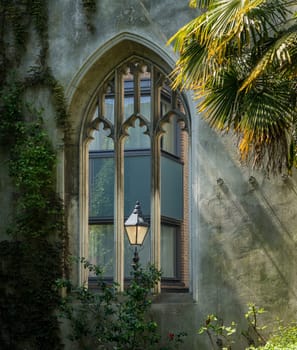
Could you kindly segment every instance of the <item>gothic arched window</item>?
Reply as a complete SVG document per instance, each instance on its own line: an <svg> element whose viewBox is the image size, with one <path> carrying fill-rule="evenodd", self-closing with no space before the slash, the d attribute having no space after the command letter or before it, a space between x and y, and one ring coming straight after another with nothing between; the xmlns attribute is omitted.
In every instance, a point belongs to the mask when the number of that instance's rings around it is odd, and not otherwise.
<svg viewBox="0 0 297 350"><path fill-rule="evenodd" d="M140 252L141 263L153 262L163 272L162 287L188 287L188 214L189 210L188 195L188 139L189 121L182 97L179 93L172 91L164 73L150 62L138 57L133 57L116 68L101 86L98 93L98 101L91 125L92 139L89 144L89 235L88 242L89 260L104 266L106 278L114 278L123 287L124 279L130 275L132 252L124 235L124 221L134 207L136 200L140 201L145 219L150 223L150 231ZM89 276L89 284L92 285L92 276Z"/></svg>

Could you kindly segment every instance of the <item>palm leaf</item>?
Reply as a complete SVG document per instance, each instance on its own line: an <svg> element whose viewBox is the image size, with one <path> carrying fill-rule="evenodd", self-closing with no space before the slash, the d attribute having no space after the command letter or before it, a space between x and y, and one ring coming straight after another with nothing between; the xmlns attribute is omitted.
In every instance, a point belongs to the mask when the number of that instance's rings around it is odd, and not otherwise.
<svg viewBox="0 0 297 350"><path fill-rule="evenodd" d="M292 122L296 114L295 103L292 102L292 91L289 83L285 81L277 83L273 81L258 82L258 86L245 94L242 104L242 109L244 112L238 126L237 130L242 136L239 149L243 160L252 160L255 167L265 166L267 171L281 171L284 165L288 163L288 157L291 139L289 136L291 132ZM260 85L262 89L260 92Z"/></svg>
<svg viewBox="0 0 297 350"><path fill-rule="evenodd" d="M192 40L185 48L176 64L176 66L172 74L172 77L174 81L173 88L188 89L193 89L197 90L199 86L200 87L204 86L209 79L218 68L215 61L210 62L208 59L208 51L206 47L199 45L196 40Z"/></svg>
<svg viewBox="0 0 297 350"><path fill-rule="evenodd" d="M198 102L198 109L213 128L223 131L234 130L240 138L239 149L243 160L252 161L255 167L265 167L268 171L281 170L284 165L289 169L297 158L296 150L297 138L297 102L297 30L296 19L292 18L291 6L296 5L296 1L276 0L192 0L191 5L205 7L206 11L179 30L168 42L174 44L175 50L181 54L172 75L175 88L193 89ZM288 27L290 20L294 20L294 24Z"/></svg>
<svg viewBox="0 0 297 350"><path fill-rule="evenodd" d="M228 70L222 70L216 80L209 83L209 88L205 91L204 98L198 105L198 110L205 113L205 118L207 119L211 126L219 130L229 131L230 127L237 128L238 122L240 117L239 102L242 97L238 93L238 89L240 85L240 81L238 81L237 75L235 70L230 69ZM201 98L201 94L197 97Z"/></svg>
<svg viewBox="0 0 297 350"><path fill-rule="evenodd" d="M266 74L268 69L273 69L274 71L279 69L283 70L292 64L292 54L296 56L297 46L297 25L289 29L278 38L271 44L270 44L268 49L259 60L249 75L245 80L239 90L249 89L254 81L262 74ZM292 69L290 66L290 72Z"/></svg>
<svg viewBox="0 0 297 350"><path fill-rule="evenodd" d="M189 6L192 8L208 8L209 6L213 1L214 0L190 0L189 2Z"/></svg>

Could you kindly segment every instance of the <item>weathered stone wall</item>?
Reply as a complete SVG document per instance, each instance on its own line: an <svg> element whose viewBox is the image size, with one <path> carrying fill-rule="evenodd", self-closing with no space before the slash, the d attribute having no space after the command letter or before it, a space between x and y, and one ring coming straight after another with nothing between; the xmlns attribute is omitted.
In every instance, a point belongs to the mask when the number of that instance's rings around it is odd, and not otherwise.
<svg viewBox="0 0 297 350"><path fill-rule="evenodd" d="M234 150L235 143L227 137L218 137L201 120L196 124L198 137L193 139L193 152L197 152L195 158L197 166L193 172L197 188L195 195L193 213L197 208L197 229L193 233L198 236L192 246L194 256L193 263L195 296L197 301L200 314L215 313L221 316L225 321L239 320L247 309L246 304L251 302L264 307L268 311L272 319L294 320L296 309L296 281L295 267L297 255L295 247L297 238L296 227L296 171L291 179L285 176L269 177L241 166Z"/></svg>
<svg viewBox="0 0 297 350"><path fill-rule="evenodd" d="M191 278L191 296L179 295L163 296L155 303L153 308L164 332L186 330L189 335L184 349L208 349L196 335L199 324L207 313L217 313L227 321L238 318L243 315L247 302L255 302L283 319L292 320L297 309L296 295L297 279L295 271L297 234L296 228L297 193L296 174L291 178L282 177L270 178L242 167L235 152L235 142L229 138L216 135L195 112L194 102L188 93L188 100L192 115L190 182L191 206L190 216L191 236ZM52 118L52 107L45 91L33 92L36 100L45 107L46 124L50 135L57 148L59 160L58 173L59 182L58 188L65 201L70 237L70 250L75 255L80 255L79 234L81 226L80 217L83 209L79 200L84 198L84 190L80 189L82 173L80 168L81 158L85 156L80 148L83 125L92 108L99 83L117 63L133 54L149 55L155 61L172 67L176 58L166 42L182 25L197 15L197 11L188 8L188 1L150 0L97 1L97 10L92 19L95 29L93 34L87 30L80 0L49 1L49 34L50 52L49 63L55 76L65 88L69 105L71 125L70 139L65 146ZM5 228L13 211L10 202L9 180L5 166L5 155L0 154L1 168L0 193L1 217L0 227ZM22 68L25 72L32 63L31 53L36 51L36 41L32 36Z"/></svg>

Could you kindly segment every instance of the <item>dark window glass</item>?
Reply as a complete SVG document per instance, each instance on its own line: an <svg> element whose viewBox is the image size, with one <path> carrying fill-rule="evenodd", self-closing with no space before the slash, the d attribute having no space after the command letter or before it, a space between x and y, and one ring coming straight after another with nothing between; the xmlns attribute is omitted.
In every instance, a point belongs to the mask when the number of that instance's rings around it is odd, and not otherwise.
<svg viewBox="0 0 297 350"><path fill-rule="evenodd" d="M183 165L179 161L163 156L161 158L161 215L166 217L171 218L178 220L183 220Z"/></svg>
<svg viewBox="0 0 297 350"><path fill-rule="evenodd" d="M135 122L135 127L130 127L128 130L129 137L126 139L125 144L125 150L138 150L149 149L150 147L150 138L146 135L143 133L145 132L147 128L145 126L141 127L139 125L140 123L138 118Z"/></svg>
<svg viewBox="0 0 297 350"><path fill-rule="evenodd" d="M177 276L176 265L177 255L176 251L177 251L176 241L177 243L177 230L178 230L176 226L163 224L161 226L161 262L162 278L176 278Z"/></svg>
<svg viewBox="0 0 297 350"><path fill-rule="evenodd" d="M141 204L142 211L144 216L149 217L150 213L150 199L151 159L151 155L129 155L125 154L125 182L124 206L125 216L128 217L134 207L137 200L139 200Z"/></svg>
<svg viewBox="0 0 297 350"><path fill-rule="evenodd" d="M89 256L88 258L91 263L98 265L103 268L103 275L106 277L111 277L113 274L113 264L114 240L114 228L112 224L94 224L89 226ZM90 276L94 276L92 273Z"/></svg>
<svg viewBox="0 0 297 350"><path fill-rule="evenodd" d="M114 213L114 158L108 157L96 157L94 156L90 158L89 165L89 172L90 176L89 185L89 214L91 218L102 218L107 217L112 218Z"/></svg>
<svg viewBox="0 0 297 350"><path fill-rule="evenodd" d="M125 138L124 151L124 214L126 218L131 214L137 200L141 203L142 211L146 221L150 223L151 207L151 165L152 161L151 146L151 137L156 137L151 127L156 128L155 123L145 123L152 120L152 91L153 78L160 75L151 74L151 65L132 60L125 65L123 74L122 66L117 72L117 77L122 80L117 82L117 86L122 86L122 91L115 91L115 76L102 87L99 97L99 104L93 118L99 117L99 130L95 131L93 135L94 140L89 144L89 259L104 268L104 276L113 277L114 268L113 264L114 256L115 235L113 222L114 218L114 198L119 189L115 190L115 173L114 142L110 136L121 135L124 130L129 135ZM177 119L175 107L179 109L176 94L172 93L169 83L165 83L159 91L161 118L167 115L161 122L161 127L164 131L161 141L161 157L160 161L161 173L161 243L161 267L164 279L176 281L179 275L179 247L177 243L185 229L183 221L184 201L184 169L183 165L184 143ZM125 243L124 272L125 278L130 277L132 267L133 251L124 232L116 232L124 235ZM146 265L151 259L151 232L149 232L139 252L142 265ZM122 111L117 110L120 102L122 106ZM144 133L150 130L150 136ZM111 124L101 118L105 117ZM120 95L123 99L117 99ZM136 86L140 87L137 92Z"/></svg>

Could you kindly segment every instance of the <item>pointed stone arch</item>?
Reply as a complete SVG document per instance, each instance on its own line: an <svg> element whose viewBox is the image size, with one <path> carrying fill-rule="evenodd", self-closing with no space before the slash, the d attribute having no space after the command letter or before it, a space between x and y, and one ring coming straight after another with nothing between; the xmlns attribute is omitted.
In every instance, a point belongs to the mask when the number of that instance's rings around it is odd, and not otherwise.
<svg viewBox="0 0 297 350"><path fill-rule="evenodd" d="M66 93L69 104L69 109L71 129L70 137L65 144L65 151L64 155L65 163L64 181L65 185L65 204L69 230L72 234L70 241L70 249L73 254L81 257L87 255L88 217L88 144L91 139L92 130L96 129L101 122L105 128L110 130L110 137L115 140L116 136L113 127L108 120L101 115L94 119L94 110L101 92L105 89L105 85L115 68L123 64L132 57L139 59L149 60L164 75L162 79L171 71L174 61L171 56L159 47L142 37L128 33L122 33L107 42L88 58L73 78L67 89ZM138 119L142 125L146 126L149 134L151 127L142 115L133 115L123 126L122 133ZM157 218L152 220L156 232L160 231L160 224L156 223L160 214L160 200L152 204L152 216ZM162 125L168 122L170 118L170 113L161 120L157 122L154 128L156 132L162 134ZM184 119L185 130L190 130L190 118L181 113L177 113L180 120ZM123 167L120 155L123 151L123 144L115 150L118 167ZM87 282L87 277L78 266L78 282L82 284ZM118 220L123 222L123 209L120 201L116 209ZM154 249L160 257L160 248L159 237L153 240ZM117 245L118 253L115 253L123 259L123 242L119 241ZM158 152L160 139L158 135L156 144L152 144L152 153ZM123 287L123 272L117 271L117 280ZM156 176L151 178L160 188L160 179ZM159 258L154 257L155 265L160 266ZM119 176L117 186L122 188L121 178ZM155 174L159 171L160 164L156 164ZM187 106L186 100L180 95L186 108ZM121 224L115 230L123 230ZM118 263L119 269L123 263Z"/></svg>

